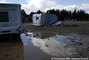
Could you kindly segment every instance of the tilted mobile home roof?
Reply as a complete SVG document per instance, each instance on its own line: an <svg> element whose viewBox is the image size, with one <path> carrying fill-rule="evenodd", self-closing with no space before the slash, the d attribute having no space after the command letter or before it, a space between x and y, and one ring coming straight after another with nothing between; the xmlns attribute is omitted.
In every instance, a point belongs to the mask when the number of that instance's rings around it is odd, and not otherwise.
<svg viewBox="0 0 89 60"><path fill-rule="evenodd" d="M33 16L41 16L43 14L33 14Z"/></svg>

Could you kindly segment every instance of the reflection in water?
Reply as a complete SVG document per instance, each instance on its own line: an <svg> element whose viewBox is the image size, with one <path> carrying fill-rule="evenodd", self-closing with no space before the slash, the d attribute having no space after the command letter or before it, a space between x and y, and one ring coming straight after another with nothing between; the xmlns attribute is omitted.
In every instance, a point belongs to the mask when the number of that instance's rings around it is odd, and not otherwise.
<svg viewBox="0 0 89 60"><path fill-rule="evenodd" d="M60 35L57 35L53 37L50 37L46 39L38 39L33 37L31 37L32 39L31 41L32 41L33 45L39 47L42 51L46 52L47 54L53 55L53 56L58 56L58 57L61 56L61 57L67 57L69 55L70 56L70 55L76 55L77 53L76 53L76 49L72 47L69 46L72 43L69 39L67 39L67 36L60 36ZM69 38L69 37L68 38ZM72 52L71 52L72 51Z"/></svg>
<svg viewBox="0 0 89 60"><path fill-rule="evenodd" d="M50 58L51 57L47 54L43 52L37 47L34 46L32 42L32 40L28 35L27 37L24 33L23 35L22 33L21 38L24 45L24 60L49 60Z"/></svg>
<svg viewBox="0 0 89 60"><path fill-rule="evenodd" d="M88 46L89 42L87 42L89 39L89 37L84 35L72 34L71 34L67 36L68 35L63 36L65 35L60 35L52 33L53 34L49 33L51 34L47 33L49 34L45 33L47 34L43 33L34 33L36 34L32 33L26 33L29 35L23 34L21 35L24 45L24 52L25 60L33 59L31 60L35 59L34 60L38 59L36 60L40 60L44 59L42 60L49 59L51 58L49 57L89 57L89 52L88 54L89 50L86 49L89 49L89 44ZM51 36L53 37L50 37Z"/></svg>

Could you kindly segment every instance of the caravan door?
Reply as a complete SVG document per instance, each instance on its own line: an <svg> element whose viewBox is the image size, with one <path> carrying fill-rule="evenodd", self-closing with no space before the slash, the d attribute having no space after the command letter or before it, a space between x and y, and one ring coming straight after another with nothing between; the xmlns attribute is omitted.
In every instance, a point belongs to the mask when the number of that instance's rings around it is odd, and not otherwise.
<svg viewBox="0 0 89 60"><path fill-rule="evenodd" d="M33 25L37 26L41 26L41 15L43 14L34 14L33 17Z"/></svg>

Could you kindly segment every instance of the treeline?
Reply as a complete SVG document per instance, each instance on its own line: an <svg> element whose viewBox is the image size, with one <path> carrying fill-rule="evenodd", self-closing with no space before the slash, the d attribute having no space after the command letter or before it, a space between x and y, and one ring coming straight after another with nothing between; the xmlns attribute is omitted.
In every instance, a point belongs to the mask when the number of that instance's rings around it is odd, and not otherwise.
<svg viewBox="0 0 89 60"><path fill-rule="evenodd" d="M89 21L89 14L87 13L83 10L78 10L77 12L76 8L74 11L68 11L64 9L62 10L57 10L59 9L56 10L53 9L49 10L47 12L43 12L39 10L36 12L31 12L28 16L24 10L22 10L22 21L25 22L32 22L32 15L37 13L38 14L42 13L45 14L56 14L58 18L59 21L69 20L72 21L70 20L75 21Z"/></svg>
<svg viewBox="0 0 89 60"><path fill-rule="evenodd" d="M21 10L22 18L22 22L32 22L32 15L38 13L36 14L44 13L40 11L40 10L36 12L32 12L28 15L29 14L25 14L27 13L23 10Z"/></svg>

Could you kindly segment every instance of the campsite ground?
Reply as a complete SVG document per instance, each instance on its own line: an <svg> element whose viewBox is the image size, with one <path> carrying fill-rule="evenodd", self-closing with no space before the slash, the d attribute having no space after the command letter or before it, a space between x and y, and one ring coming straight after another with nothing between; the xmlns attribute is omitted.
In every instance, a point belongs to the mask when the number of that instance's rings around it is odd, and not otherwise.
<svg viewBox="0 0 89 60"><path fill-rule="evenodd" d="M56 26L46 27L40 27L34 26L30 23L24 23L23 25L23 29L26 30L32 30L34 32L50 32L60 34L69 34L73 33L84 34L84 35L87 34L85 35L89 34L89 27L88 29L89 25L89 21L79 21L75 22L64 22L64 25L60 26Z"/></svg>
<svg viewBox="0 0 89 60"><path fill-rule="evenodd" d="M13 39L8 35L0 35L0 60L24 60L24 56L23 52L24 54L23 49L23 45L21 39L17 38L18 39Z"/></svg>
<svg viewBox="0 0 89 60"><path fill-rule="evenodd" d="M86 41L89 41L89 22L81 21L83 22L64 22L64 25L60 26L56 26L46 27L41 27L33 26L32 23L23 23L23 29L26 30L32 30L34 32L41 32L46 34L42 36L44 37L42 38L47 37L49 37L56 34L63 35L71 34L75 34L76 33L81 35L85 35L86 36L80 37L80 38L79 42L75 42L75 44L74 44L76 48L78 47L80 52L80 55L85 56L81 54L81 53L85 54L83 53L88 53L89 51L89 45L88 47L89 43L89 42ZM7 36L9 35L5 36L5 34L2 38L0 35L0 41L1 39L0 44L0 60L23 60L24 58L24 49L22 44L22 40L18 39L14 40L16 39L10 39L12 38ZM67 38L71 40L71 41L75 39L76 38L70 39L72 38ZM46 43L47 48L48 47L50 46L47 46L51 44L49 44L47 45ZM89 54L87 54L88 56L89 58ZM47 41L52 41L50 40L49 40ZM31 46L30 44L29 48ZM76 37L75 35L74 37ZM43 41L42 39L41 41ZM51 46L53 46L52 44ZM82 45L82 49L81 47Z"/></svg>
<svg viewBox="0 0 89 60"><path fill-rule="evenodd" d="M53 41L49 39L51 38L49 37L55 37L55 39L59 39L58 40L61 44L61 40L60 42L61 38L66 38L62 40L62 41L66 42L68 38L69 41L70 40L73 44L67 45L69 46L65 48L67 48L71 46L74 48L73 50L70 52L72 52L75 53L74 51L75 48L76 53L77 52L76 55L72 56L71 54L71 57L75 57L74 56L78 58L81 57L86 58L84 57L89 57L89 42L88 44L89 40L89 21L76 21L74 22L64 22L64 25L58 26L43 27L40 27L39 25L39 27L31 25L31 23L24 23L23 25L23 29L26 30L24 31L29 30L33 32L38 34L36 35L41 35L41 39L45 39L48 38L48 41ZM55 43L50 46L54 47L52 46L57 43L53 42L44 42L46 43L50 43L47 45L49 48L50 44L51 43ZM67 51L68 50L69 51L68 49L63 48L62 49L63 45L60 45L60 47L62 50L65 49ZM57 37L54 36L59 36L59 38ZM47 41L45 40L41 40L42 41ZM65 53L71 53L69 52L68 52ZM37 41L38 43L39 41L39 40ZM60 52L59 49L58 52ZM46 50L48 51L47 48ZM59 55L61 55L60 53ZM68 54L67 56L69 56ZM67 38L66 37L67 35ZM68 37L69 36L71 37Z"/></svg>

